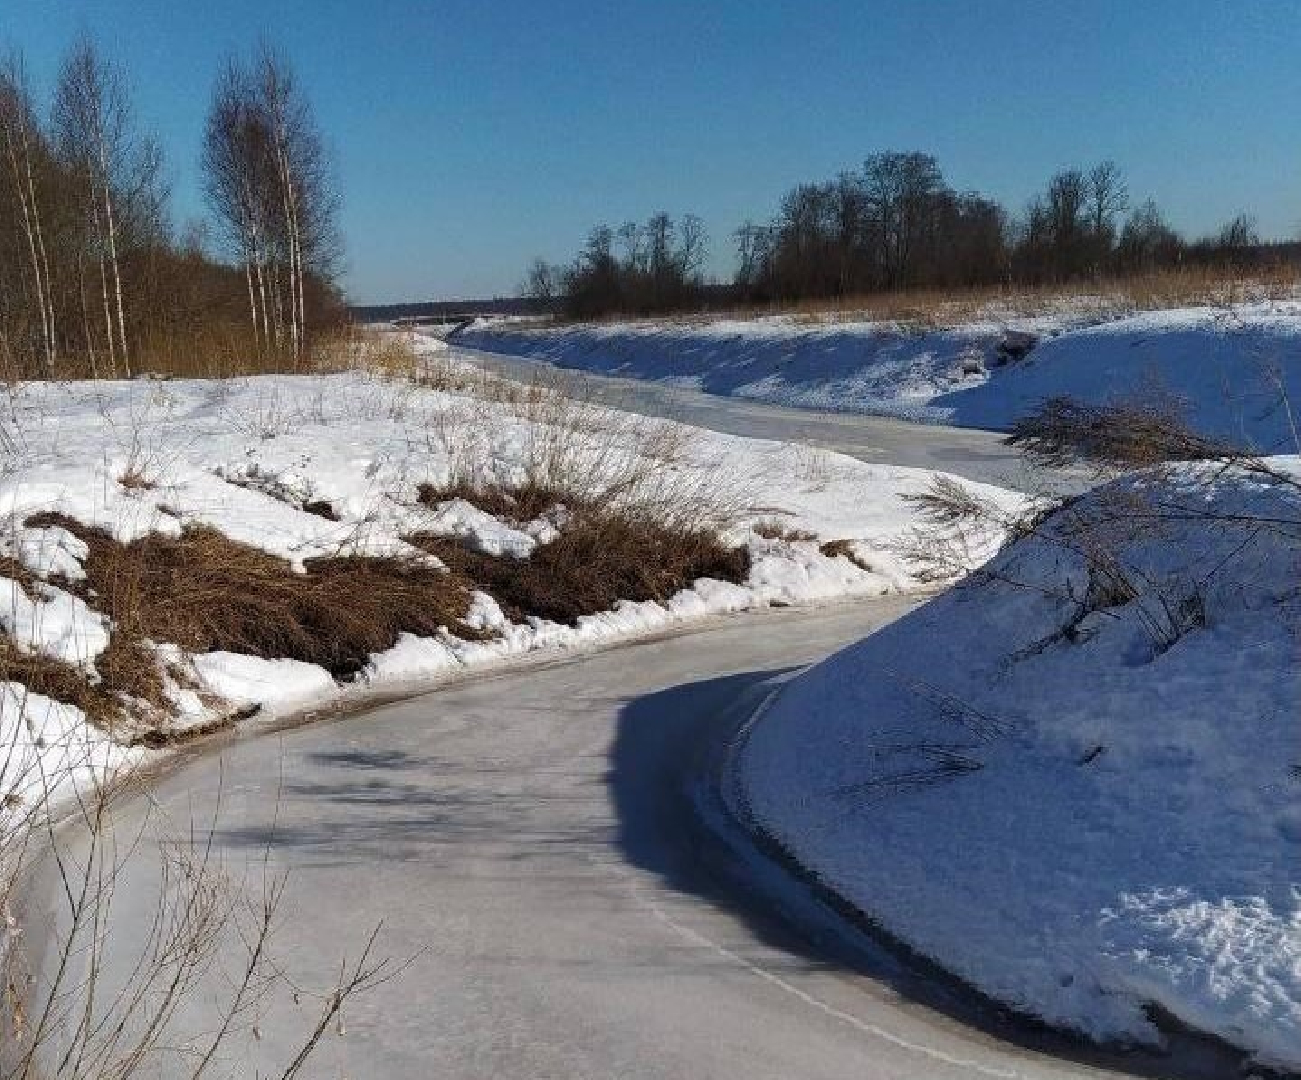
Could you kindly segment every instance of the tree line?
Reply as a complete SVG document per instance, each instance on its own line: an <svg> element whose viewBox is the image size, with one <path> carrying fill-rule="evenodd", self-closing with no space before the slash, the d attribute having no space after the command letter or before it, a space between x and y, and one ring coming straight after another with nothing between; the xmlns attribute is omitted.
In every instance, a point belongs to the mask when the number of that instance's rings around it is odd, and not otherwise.
<svg viewBox="0 0 1301 1080"><path fill-rule="evenodd" d="M563 268L536 261L525 284L530 296L553 301L570 316L671 311L698 305L704 297L751 303L780 303L859 296L892 291L1054 285L1195 265L1244 266L1281 255L1285 246L1261 244L1252 218L1242 214L1211 236L1191 241L1178 234L1150 199L1131 207L1125 176L1113 161L1059 171L1018 215L981 193L959 191L948 183L935 157L921 152L884 152L870 155L859 169L846 171L827 182L798 184L782 197L777 214L767 223L748 222L734 232L736 271L730 285L709 287L701 274L702 257L660 261L668 270L663 288L646 288L646 226L596 227L574 261ZM704 237L699 219L689 217L693 236ZM666 214L657 214L651 221L670 222Z"/></svg>
<svg viewBox="0 0 1301 1080"><path fill-rule="evenodd" d="M538 258L529 269L525 286L527 294L536 300L559 305L573 317L590 317L612 312L644 314L688 310L699 305L704 287L703 266L709 241L701 219L690 214L675 222L667 212L657 212L644 223L628 222L616 229L604 224L594 228L570 266L556 266Z"/></svg>
<svg viewBox="0 0 1301 1080"><path fill-rule="evenodd" d="M319 130L287 60L265 45L247 61L232 58L216 81L204 136L202 170L211 219L175 228L161 151L136 120L126 76L86 37L67 51L48 103L36 102L22 57L14 52L0 63L0 375L7 378L128 377L148 370L201 370L219 356L246 366L293 370L308 361L316 332L339 319L344 309L334 278L337 261L336 204Z"/></svg>

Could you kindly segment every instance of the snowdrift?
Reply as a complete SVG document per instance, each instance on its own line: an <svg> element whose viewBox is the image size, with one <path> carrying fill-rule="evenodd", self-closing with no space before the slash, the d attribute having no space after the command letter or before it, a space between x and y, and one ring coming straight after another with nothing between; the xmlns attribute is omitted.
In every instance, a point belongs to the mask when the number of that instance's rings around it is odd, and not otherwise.
<svg viewBox="0 0 1301 1080"><path fill-rule="evenodd" d="M742 809L828 884L891 933L997 1000L1099 1040L1160 1042L1148 1004L1285 1068L1301 1068L1301 486L1301 458L1271 461L1291 482L1191 465L1164 477L1142 476L1096 490L1002 553L984 572L876 634L797 677L753 724L732 764Z"/></svg>

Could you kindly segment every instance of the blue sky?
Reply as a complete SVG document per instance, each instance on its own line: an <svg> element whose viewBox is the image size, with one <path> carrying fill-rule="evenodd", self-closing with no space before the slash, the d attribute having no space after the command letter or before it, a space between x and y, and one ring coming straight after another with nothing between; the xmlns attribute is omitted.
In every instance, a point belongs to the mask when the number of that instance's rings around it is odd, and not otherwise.
<svg viewBox="0 0 1301 1080"><path fill-rule="evenodd" d="M1301 0L985 0L800 0L624 0L605 2L443 0L0 0L0 43L21 47L42 91L51 83L62 49L84 29L129 70L139 117L165 146L179 220L203 213L196 164L210 85L224 55L268 36L292 58L336 158L347 248L346 287L356 301L512 293L532 256L567 259L594 222L644 218L657 209L701 214L713 238L715 270L730 269L730 231L746 218L767 218L784 190L800 180L827 178L879 149L920 149L935 153L955 187L981 190L1019 208L1056 168L1112 157L1124 167L1134 201L1152 196L1182 229L1205 232L1242 209L1253 212L1267 236L1292 236L1301 224Z"/></svg>

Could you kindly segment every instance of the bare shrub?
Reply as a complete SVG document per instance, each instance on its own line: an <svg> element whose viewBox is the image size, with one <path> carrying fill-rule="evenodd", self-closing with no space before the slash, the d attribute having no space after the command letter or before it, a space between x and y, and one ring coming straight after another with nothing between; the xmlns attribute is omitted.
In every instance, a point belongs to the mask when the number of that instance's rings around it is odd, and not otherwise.
<svg viewBox="0 0 1301 1080"><path fill-rule="evenodd" d="M1150 640L1153 659L1211 621L1208 598L1219 576L1263 536L1301 550L1301 513L1261 512L1250 495L1272 490L1288 495L1277 506L1296 506L1301 479L1265 458L1199 434L1169 410L1143 404L1085 405L1060 397L1017 423L1011 440L1041 466L1057 467L1083 461L1118 479L1079 497L1033 503L1023 513L1011 515L938 476L927 491L911 498L924 520L910 541L909 554L925 573L938 577L959 565L973 530L995 527L1006 532L1008 545L1028 539L1058 549L1088 575L1082 589L1067 581L1058 588L1018 580L1009 566L998 560L980 569L973 579L1044 591L1064 602L1068 615L1060 627L1019 654L1034 654L1057 642L1081 640L1081 627L1090 615L1131 616ZM1145 554L1181 543L1182 528L1191 524L1215 531L1228 554L1205 565L1194 550L1172 569L1154 570Z"/></svg>
<svg viewBox="0 0 1301 1080"><path fill-rule="evenodd" d="M167 1074L199 1079L257 1036L261 1008L273 995L305 1001L305 1031L287 1051L281 1078L296 1075L351 1000L399 975L407 965L375 955L377 928L359 942L359 956L342 962L337 979L309 996L291 981L274 949L274 927L282 917L287 877L270 869L268 861L238 877L223 866L215 841L221 801L219 792L212 818L178 830L151 813L133 834L120 835L113 819L116 806L134 792L123 778L112 774L78 782L73 817L56 831L41 805L18 817L8 802L0 830L0 904L8 921L14 899L39 888L30 898L40 911L38 940L16 935L0 941L5 990L0 1015L0 1078L30 1080L46 1076L83 1080ZM125 919L115 900L126 872L152 861L158 885L145 921L151 932L137 945L125 945L116 930ZM201 1000L205 1017L202 1027L193 1031L180 1016ZM68 776L41 775L50 789L72 779Z"/></svg>
<svg viewBox="0 0 1301 1080"><path fill-rule="evenodd" d="M1193 432L1175 407L1140 404L1089 405L1066 397L1051 397L1037 409L1016 421L1006 442L1023 450L1034 462L1047 467L1061 467L1080 461L1098 466L1116 468L1141 468L1169 462L1243 456L1240 450L1222 441L1207 438Z"/></svg>

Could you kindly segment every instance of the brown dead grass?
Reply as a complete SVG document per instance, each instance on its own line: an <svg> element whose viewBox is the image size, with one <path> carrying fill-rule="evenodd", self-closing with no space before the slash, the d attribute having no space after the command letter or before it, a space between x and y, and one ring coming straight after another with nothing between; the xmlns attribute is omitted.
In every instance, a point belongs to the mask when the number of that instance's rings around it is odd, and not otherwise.
<svg viewBox="0 0 1301 1080"><path fill-rule="evenodd" d="M810 542L817 539L817 534L810 531L793 527L775 518L766 518L753 523L750 527L753 532L762 538L770 540L778 540L792 543L797 542Z"/></svg>
<svg viewBox="0 0 1301 1080"><path fill-rule="evenodd" d="M457 496L509 521L526 522L565 506L559 538L538 547L529 559L496 558L472 551L455 541L426 534L410 538L415 545L443 559L446 570L412 559L346 556L307 560L303 574L268 552L239 543L210 527L188 527L178 536L151 534L123 544L106 532L55 512L28 517L27 526L62 526L88 545L85 580L55 580L111 620L110 646L96 659L97 682L75 667L24 653L1 641L0 669L32 690L81 709L100 727L111 730L140 711L132 701L166 712L165 679L149 642L173 644L190 653L225 651L268 658L287 658L321 666L340 679L357 674L375 654L393 646L401 633L432 637L445 627L463 639L489 637L463 624L475 587L490 593L516 620L532 615L563 623L612 608L620 600L666 600L701 576L739 582L749 573L748 552L723 544L718 528L662 519L656 504L614 506L538 481L509 486L464 482L445 488L422 487L420 496L429 506ZM17 562L0 560L0 569L29 589L40 583ZM151 746L167 736L136 731L132 738Z"/></svg>
<svg viewBox="0 0 1301 1080"><path fill-rule="evenodd" d="M567 515L556 539L535 548L528 559L493 556L469 549L456 540L425 533L407 537L410 542L437 556L458 575L494 597L513 620L530 615L573 625L579 617L609 610L620 600L664 602L702 576L740 583L750 572L747 550L726 546L716 529L665 522L634 506L602 505L569 492L536 484L509 485L461 484L445 488L422 487L421 500L432 507L449 498L463 498L486 512L516 522L530 521L563 504Z"/></svg>
<svg viewBox="0 0 1301 1080"><path fill-rule="evenodd" d="M118 479L118 483L126 490L131 491L152 490L156 485L139 468L130 467Z"/></svg>
<svg viewBox="0 0 1301 1080"><path fill-rule="evenodd" d="M458 499L469 503L486 513L507 522L525 524L538 519L560 506L568 507L571 502L586 502L555 486L534 480L511 484L459 477L441 487L430 483L419 484L417 491L419 500L423 505L433 508L444 502Z"/></svg>
<svg viewBox="0 0 1301 1080"><path fill-rule="evenodd" d="M0 577L6 577L15 581L25 590L31 593L33 588L37 585L38 579L27 567L17 560L8 556L0 556Z"/></svg>
<svg viewBox="0 0 1301 1080"><path fill-rule="evenodd" d="M80 709L102 727L109 730L122 715L120 704L114 693L107 685L107 680L98 685L92 684L81 670L74 666L39 653L28 653L18 649L9 637L0 637L0 680L22 684L31 692Z"/></svg>
<svg viewBox="0 0 1301 1080"><path fill-rule="evenodd" d="M855 541L848 539L835 539L822 544L819 549L820 553L827 558L833 558L843 556L860 569L870 572L873 568L857 555L853 546Z"/></svg>
<svg viewBox="0 0 1301 1080"><path fill-rule="evenodd" d="M42 515L28 524L60 524L89 545L85 583L64 583L113 620L113 643L127 646L149 640L174 644L189 652L228 651L270 658L287 658L320 665L337 677L353 676L365 666L371 654L393 646L402 632L428 636L451 626L459 636L472 637L477 633L459 623L469 607L469 592L463 583L440 569L392 558L343 557L308 560L305 573L296 573L286 562L261 550L233 541L212 528L191 527L175 538L152 534L123 545L104 532L57 515ZM96 663L108 687L129 692L134 673L119 669L107 653Z"/></svg>

